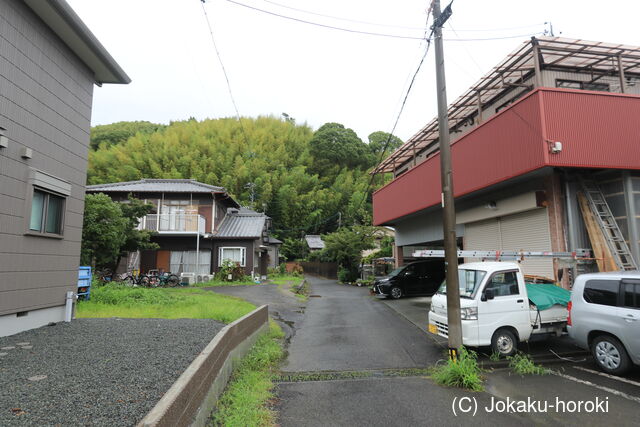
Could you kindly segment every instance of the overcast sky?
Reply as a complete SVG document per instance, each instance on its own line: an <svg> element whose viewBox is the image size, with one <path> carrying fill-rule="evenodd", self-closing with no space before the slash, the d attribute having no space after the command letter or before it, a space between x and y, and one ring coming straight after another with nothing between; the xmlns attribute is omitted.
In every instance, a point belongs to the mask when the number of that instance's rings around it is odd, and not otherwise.
<svg viewBox="0 0 640 427"><path fill-rule="evenodd" d="M241 116L273 115L278 117L284 112L315 129L327 122L338 122L355 130L364 141L372 131L391 131L409 82L425 49L422 40L365 35L329 29L282 18L242 6L237 3L294 18L346 29L418 38L424 35L426 12L430 0L207 0L204 6ZM200 119L236 116L213 45L200 0L67 0L116 60L133 80L129 85L106 85L95 90L92 125L139 120L161 123L193 117ZM552 22L555 35L588 40L640 45L637 21L640 14L640 2L629 0L590 1L566 0L455 0L453 14L445 28L445 45L448 99L452 102L524 40L549 28L544 22ZM436 113L434 55L432 48L413 88L395 134L405 141L433 118ZM502 38L495 40L456 41L456 39Z"/></svg>

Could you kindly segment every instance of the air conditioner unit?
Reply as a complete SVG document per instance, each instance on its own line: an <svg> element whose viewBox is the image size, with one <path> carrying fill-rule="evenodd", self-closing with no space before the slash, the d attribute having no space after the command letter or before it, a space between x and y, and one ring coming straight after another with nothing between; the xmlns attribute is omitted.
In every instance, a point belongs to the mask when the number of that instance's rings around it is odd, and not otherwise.
<svg viewBox="0 0 640 427"><path fill-rule="evenodd" d="M195 282L195 274L193 273L181 273L180 276L181 279L181 283L187 283L190 285L194 284Z"/></svg>

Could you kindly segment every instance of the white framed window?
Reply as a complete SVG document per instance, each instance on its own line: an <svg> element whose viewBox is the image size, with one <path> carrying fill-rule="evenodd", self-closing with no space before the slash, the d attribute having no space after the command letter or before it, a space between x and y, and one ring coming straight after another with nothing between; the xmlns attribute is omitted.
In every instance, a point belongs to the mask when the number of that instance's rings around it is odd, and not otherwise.
<svg viewBox="0 0 640 427"><path fill-rule="evenodd" d="M242 268L246 266L246 248L242 247L219 247L219 266L226 260L230 260L234 262L238 262Z"/></svg>
<svg viewBox="0 0 640 427"><path fill-rule="evenodd" d="M170 256L170 271L174 274L180 275L178 274L185 272L200 274L210 274L211 270L210 266L211 262L211 250L200 250L199 257L197 257L197 251L171 251Z"/></svg>

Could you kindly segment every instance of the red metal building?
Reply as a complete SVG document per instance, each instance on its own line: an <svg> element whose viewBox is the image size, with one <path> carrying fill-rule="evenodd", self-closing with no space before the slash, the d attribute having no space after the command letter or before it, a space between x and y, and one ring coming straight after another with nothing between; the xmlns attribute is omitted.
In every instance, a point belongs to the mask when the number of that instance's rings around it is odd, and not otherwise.
<svg viewBox="0 0 640 427"><path fill-rule="evenodd" d="M624 238L632 260L639 261L640 193L640 106L640 57L640 48L629 46L546 37L527 41L449 107L449 124L452 135L452 158L459 242L464 249L541 250L566 250L591 247L577 194L583 190L583 185L596 185L604 198L618 227ZM435 119L376 168L375 173L393 173L395 179L373 194L374 224L395 226L398 263L410 256L416 248L440 247L442 238L439 154L437 150L437 121ZM524 262L526 272L554 277L559 266L548 259Z"/></svg>

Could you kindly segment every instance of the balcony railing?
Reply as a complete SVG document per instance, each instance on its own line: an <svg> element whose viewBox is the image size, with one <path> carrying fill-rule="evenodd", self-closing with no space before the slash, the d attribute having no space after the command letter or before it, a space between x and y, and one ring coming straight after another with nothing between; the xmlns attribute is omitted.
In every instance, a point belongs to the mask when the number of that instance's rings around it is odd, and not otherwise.
<svg viewBox="0 0 640 427"><path fill-rule="evenodd" d="M206 222L203 216L195 214L148 214L140 220L138 230L148 230L160 233L175 234L202 234L205 232Z"/></svg>

